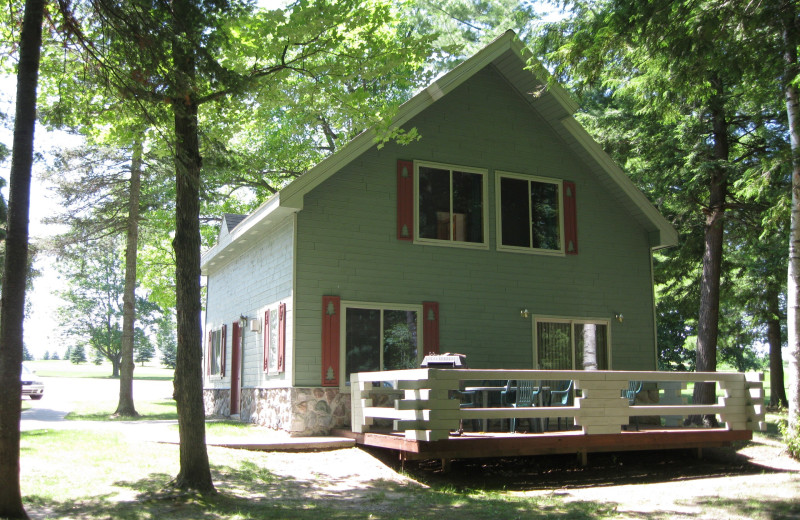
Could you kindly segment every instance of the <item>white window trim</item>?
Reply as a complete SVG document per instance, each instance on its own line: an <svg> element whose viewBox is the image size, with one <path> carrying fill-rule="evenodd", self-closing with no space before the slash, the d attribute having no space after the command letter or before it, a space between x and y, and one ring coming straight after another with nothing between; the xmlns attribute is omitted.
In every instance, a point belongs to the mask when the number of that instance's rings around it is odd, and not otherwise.
<svg viewBox="0 0 800 520"><path fill-rule="evenodd" d="M613 359L612 352L611 322L609 319L597 318L572 318L561 316L551 316L539 315L532 318L533 365L534 369L539 369L538 360L537 324L541 322L554 323L566 323L570 325L570 329L572 366L572 370L576 370L575 365L575 341L574 326L577 324L597 324L606 326L607 356L607 361L608 370L613 370L612 359Z"/></svg>
<svg viewBox="0 0 800 520"><path fill-rule="evenodd" d="M417 357L418 365L422 361L424 354L423 327L423 305L415 305L353 301L340 300L340 324L340 364L339 373L341 374L340 381L340 391L350 393L350 387L348 378L346 376L346 353L347 349L346 336L346 316L348 308L353 308L377 310L389 310L412 311L417 313ZM381 366L383 358L383 337L381 337L380 354ZM381 323L381 330L383 327L383 323ZM382 314L380 319L383 320Z"/></svg>
<svg viewBox="0 0 800 520"><path fill-rule="evenodd" d="M415 160L413 179L414 212L413 217L414 221L413 242L415 244L483 250L489 250L489 228L488 173L487 169L478 168L442 163ZM419 237L419 166L450 170L452 175L452 170L482 175L482 209L483 231L483 243L456 241L452 239L448 240L424 238ZM450 204L452 209L452 184L451 182L450 197Z"/></svg>
<svg viewBox="0 0 800 520"><path fill-rule="evenodd" d="M495 199L496 233L496 247L498 251L555 256L565 256L564 217L563 186L563 179L548 178L498 170L495 170ZM530 200L530 181L554 184L558 187L559 219L559 242L560 248L556 250L529 247L511 246L502 245L502 207L500 183L502 178L510 178L528 181L529 197ZM529 228L530 226L530 208L529 210Z"/></svg>

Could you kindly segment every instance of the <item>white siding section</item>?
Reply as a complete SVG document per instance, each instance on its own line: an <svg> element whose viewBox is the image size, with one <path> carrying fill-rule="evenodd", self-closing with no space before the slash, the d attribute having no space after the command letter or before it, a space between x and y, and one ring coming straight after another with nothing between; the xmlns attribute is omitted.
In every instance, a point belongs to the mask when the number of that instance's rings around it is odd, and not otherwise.
<svg viewBox="0 0 800 520"><path fill-rule="evenodd" d="M292 353L293 337L293 266L295 217L293 215L280 221L267 232L256 238L251 248L237 256L220 269L208 274L205 331L227 324L227 345L226 378L206 380L205 388L230 388L232 348L232 324L243 315L249 319L258 318L261 323L260 332L251 331L249 325L243 329L242 388L263 387L284 387L290 385L294 357ZM263 372L264 324L264 314L267 308L275 307L280 303L286 303L286 370L283 374L268 375ZM207 340L204 336L204 355Z"/></svg>

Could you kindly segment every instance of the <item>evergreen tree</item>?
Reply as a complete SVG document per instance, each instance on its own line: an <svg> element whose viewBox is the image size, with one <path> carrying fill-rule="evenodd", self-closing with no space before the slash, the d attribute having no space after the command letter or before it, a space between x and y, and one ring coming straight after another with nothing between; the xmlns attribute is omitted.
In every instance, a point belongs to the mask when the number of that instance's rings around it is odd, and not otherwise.
<svg viewBox="0 0 800 520"><path fill-rule="evenodd" d="M71 350L70 357L70 361L74 364L78 364L87 362L86 352L83 343L77 343Z"/></svg>

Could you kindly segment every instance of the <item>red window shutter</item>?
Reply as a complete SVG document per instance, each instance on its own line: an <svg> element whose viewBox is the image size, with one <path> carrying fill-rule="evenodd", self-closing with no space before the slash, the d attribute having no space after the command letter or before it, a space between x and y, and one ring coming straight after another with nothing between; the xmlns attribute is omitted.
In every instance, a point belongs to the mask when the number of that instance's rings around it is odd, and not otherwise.
<svg viewBox="0 0 800 520"><path fill-rule="evenodd" d="M578 253L577 213L575 183L568 181L563 181L564 216L565 252L569 255L577 255Z"/></svg>
<svg viewBox="0 0 800 520"><path fill-rule="evenodd" d="M221 348L221 358L220 375L225 378L226 352L227 325L222 325Z"/></svg>
<svg viewBox="0 0 800 520"><path fill-rule="evenodd" d="M267 309L264 316L264 339L263 362L263 369L265 372L268 371L269 363L269 349L270 345L269 322L269 316L270 312Z"/></svg>
<svg viewBox="0 0 800 520"><path fill-rule="evenodd" d="M438 302L423 302L423 341L426 354L437 354L440 352L439 339L439 306Z"/></svg>
<svg viewBox="0 0 800 520"><path fill-rule="evenodd" d="M286 304L282 302L279 306L278 319L278 361L277 366L278 372L284 372L285 368L285 363L286 323Z"/></svg>
<svg viewBox="0 0 800 520"><path fill-rule="evenodd" d="M322 305L322 386L339 386L340 337L340 298L336 296L323 296Z"/></svg>
<svg viewBox="0 0 800 520"><path fill-rule="evenodd" d="M400 240L405 240L409 241L413 240L414 225L413 210L414 203L413 184L413 161L399 160L397 162L397 238Z"/></svg>

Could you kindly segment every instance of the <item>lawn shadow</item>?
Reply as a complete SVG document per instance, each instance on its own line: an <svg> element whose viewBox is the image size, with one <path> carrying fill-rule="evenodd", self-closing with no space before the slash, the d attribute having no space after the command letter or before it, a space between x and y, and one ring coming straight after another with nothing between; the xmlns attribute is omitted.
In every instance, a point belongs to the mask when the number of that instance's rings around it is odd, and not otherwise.
<svg viewBox="0 0 800 520"><path fill-rule="evenodd" d="M730 448L712 448L703 450L703 458L698 459L692 450L667 450L589 454L588 466L581 466L575 455L562 455L456 460L452 462L450 471L442 472L440 461L423 461L409 464L403 469L414 479L435 487L453 486L457 489L469 489L523 491L569 488L577 489L591 487L674 482L719 477L792 472L759 465ZM384 463L391 464L391 460L384 458Z"/></svg>
<svg viewBox="0 0 800 520"><path fill-rule="evenodd" d="M321 518L332 519L354 519L397 520L404 519L439 520L457 515L462 520L526 517L534 520L553 519L594 520L608 517L614 510L614 504L599 504L588 502L565 502L553 497L520 498L493 494L469 494L432 489L417 483L377 479L355 487L347 478L301 479L277 475L254 463L245 463L237 467L215 466L212 472L218 493L207 495L179 491L170 487L172 476L161 473L154 473L135 481L117 481L114 485L124 489L118 496L104 496L78 501L53 502L36 497L26 497L32 518L49 517L65 518L140 520L155 518L168 518L172 520L241 518L317 520Z"/></svg>

